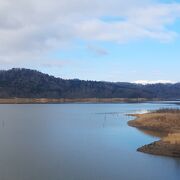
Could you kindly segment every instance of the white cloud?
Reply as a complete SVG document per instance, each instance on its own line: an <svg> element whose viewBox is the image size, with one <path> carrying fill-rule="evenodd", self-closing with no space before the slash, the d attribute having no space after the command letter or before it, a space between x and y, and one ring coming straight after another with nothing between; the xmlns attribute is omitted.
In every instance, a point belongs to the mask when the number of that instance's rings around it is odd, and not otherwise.
<svg viewBox="0 0 180 180"><path fill-rule="evenodd" d="M92 42L93 41L108 41L117 43L121 43L137 39L148 38L167 42L173 40L178 34L169 27L176 19L180 17L180 3L172 3L170 4L158 3L152 0L110 0L58 0L12 0L0 0L0 63L13 61L16 65L20 61L24 61L40 59L46 56L47 53L57 49L61 49L66 43L73 43L74 39L81 39ZM120 17L122 20L112 22L102 20L103 16L110 17Z"/></svg>
<svg viewBox="0 0 180 180"><path fill-rule="evenodd" d="M138 81L134 81L133 83L146 85L147 84L156 84L160 83L164 84L169 83L175 83L175 82L168 80L136 80Z"/></svg>
<svg viewBox="0 0 180 180"><path fill-rule="evenodd" d="M101 40L107 41L124 42L135 39L145 38L149 38L158 40L163 41L169 41L174 39L177 35L177 33L167 28L166 25L172 24L176 19L180 17L180 4L160 4L156 5L153 5L138 7L132 9L123 14L126 19L122 21L110 22L105 22L97 18L84 21L77 24L77 30L82 38L90 40L90 39Z"/></svg>

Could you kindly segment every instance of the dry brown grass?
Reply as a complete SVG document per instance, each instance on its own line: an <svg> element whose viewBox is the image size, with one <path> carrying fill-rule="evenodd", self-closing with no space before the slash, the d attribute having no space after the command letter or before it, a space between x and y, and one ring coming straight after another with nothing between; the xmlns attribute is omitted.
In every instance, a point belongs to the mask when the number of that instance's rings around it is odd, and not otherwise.
<svg viewBox="0 0 180 180"><path fill-rule="evenodd" d="M176 108L164 108L157 110L151 112L154 113L180 113L180 109Z"/></svg>
<svg viewBox="0 0 180 180"><path fill-rule="evenodd" d="M168 132L180 131L180 110L178 109L163 109L155 111L149 113L138 115L136 120L131 121L130 120L129 125L141 128L149 129L154 130L156 130Z"/></svg>
<svg viewBox="0 0 180 180"><path fill-rule="evenodd" d="M140 98L130 98L132 99L126 98L70 98L50 98L8 98L10 99L2 98L4 99L0 99L0 104L25 104L46 103L122 103L126 102L128 103L145 102L149 100L150 99ZM151 99L152 101L158 99Z"/></svg>
<svg viewBox="0 0 180 180"><path fill-rule="evenodd" d="M128 122L129 125L135 127L143 129L151 130L155 132L161 132L166 133L161 137L162 139L156 142L144 146L140 148L138 148L138 151L151 154L169 156L176 157L180 157L180 110L178 109L159 109L161 110L154 111L149 113L136 115L137 119Z"/></svg>
<svg viewBox="0 0 180 180"><path fill-rule="evenodd" d="M180 144L180 133L169 133L168 136L163 138L162 141L172 144Z"/></svg>

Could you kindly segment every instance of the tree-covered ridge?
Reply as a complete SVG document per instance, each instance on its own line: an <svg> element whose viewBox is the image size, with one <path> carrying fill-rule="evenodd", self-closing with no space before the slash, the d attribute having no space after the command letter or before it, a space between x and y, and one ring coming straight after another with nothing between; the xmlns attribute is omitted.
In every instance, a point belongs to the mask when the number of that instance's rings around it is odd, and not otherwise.
<svg viewBox="0 0 180 180"><path fill-rule="evenodd" d="M174 84L160 84L144 85L129 83L120 82L116 83L110 82L85 81L76 79L72 80L66 80L45 74L42 73L35 70L14 68L9 70L5 71L4 70L0 71L0 98L9 98L13 97L26 98L180 98L180 83Z"/></svg>

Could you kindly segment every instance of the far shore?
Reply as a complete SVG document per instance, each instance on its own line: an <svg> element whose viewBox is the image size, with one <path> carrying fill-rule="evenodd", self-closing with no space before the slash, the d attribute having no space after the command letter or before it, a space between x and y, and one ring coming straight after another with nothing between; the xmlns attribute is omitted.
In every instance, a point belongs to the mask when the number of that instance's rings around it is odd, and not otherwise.
<svg viewBox="0 0 180 180"><path fill-rule="evenodd" d="M131 115L136 117L136 119L134 120L129 121L128 124L130 126L135 127L141 130L148 130L146 133L149 131L153 134L161 133L162 135L160 140L147 145L145 145L137 149L137 151L151 154L156 155L160 155L167 156L176 157L180 158L180 110L178 109L162 109L156 111L143 114L137 114Z"/></svg>
<svg viewBox="0 0 180 180"><path fill-rule="evenodd" d="M161 101L161 99L155 99L137 98L0 98L0 104L50 104L67 103L141 103L151 101Z"/></svg>

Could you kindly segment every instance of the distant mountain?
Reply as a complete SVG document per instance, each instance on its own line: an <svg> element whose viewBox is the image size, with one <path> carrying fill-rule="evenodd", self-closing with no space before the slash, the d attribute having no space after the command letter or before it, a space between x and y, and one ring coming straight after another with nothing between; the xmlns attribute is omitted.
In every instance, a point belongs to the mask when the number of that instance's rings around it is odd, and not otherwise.
<svg viewBox="0 0 180 180"><path fill-rule="evenodd" d="M13 69L5 71L4 70L0 71L0 98L10 98L14 97L23 98L167 98L165 99L174 98L180 98L180 83L172 84L159 84L145 85L129 83L120 82L116 83L108 82L86 81L76 79L70 80L66 80L47 75L35 70L14 68Z"/></svg>

